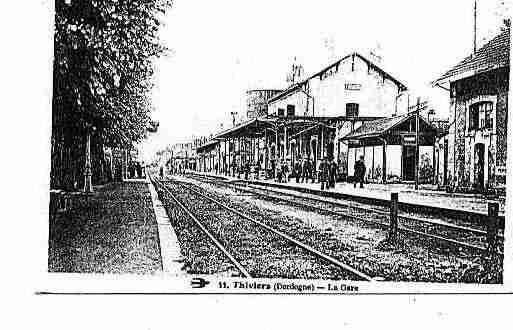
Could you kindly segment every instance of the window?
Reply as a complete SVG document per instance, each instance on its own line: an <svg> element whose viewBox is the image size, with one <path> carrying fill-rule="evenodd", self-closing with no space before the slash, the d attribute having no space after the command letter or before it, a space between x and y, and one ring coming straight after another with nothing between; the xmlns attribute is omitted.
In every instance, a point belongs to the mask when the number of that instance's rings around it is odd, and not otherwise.
<svg viewBox="0 0 513 330"><path fill-rule="evenodd" d="M490 102L486 102L485 104L486 106L484 110L484 115L485 119L484 128L487 129L493 129L493 120L492 116L493 104Z"/></svg>
<svg viewBox="0 0 513 330"><path fill-rule="evenodd" d="M472 105L469 109L469 130L473 130L478 128L479 126L479 106L477 105Z"/></svg>
<svg viewBox="0 0 513 330"><path fill-rule="evenodd" d="M346 117L358 117L359 113L359 104L355 103L347 103L346 106Z"/></svg>
<svg viewBox="0 0 513 330"><path fill-rule="evenodd" d="M294 116L295 114L295 106L293 105L287 105L287 116Z"/></svg>
<svg viewBox="0 0 513 330"><path fill-rule="evenodd" d="M282 108L278 108L278 116L284 116L285 112L286 111Z"/></svg>
<svg viewBox="0 0 513 330"><path fill-rule="evenodd" d="M493 117L492 119L493 103L491 102L481 102L473 104L469 108L469 123L468 130L487 129L493 129Z"/></svg>

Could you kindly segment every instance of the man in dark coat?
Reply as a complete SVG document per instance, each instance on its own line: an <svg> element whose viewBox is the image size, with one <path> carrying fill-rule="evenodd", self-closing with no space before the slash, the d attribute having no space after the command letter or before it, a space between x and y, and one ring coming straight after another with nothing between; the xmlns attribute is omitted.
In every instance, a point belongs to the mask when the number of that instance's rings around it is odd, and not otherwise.
<svg viewBox="0 0 513 330"><path fill-rule="evenodd" d="M309 178L310 180L311 178L311 183L314 183L314 178L315 166L312 160L308 159L305 165L306 167L306 171L305 169L306 174L305 175L307 183Z"/></svg>
<svg viewBox="0 0 513 330"><path fill-rule="evenodd" d="M298 160L297 158L294 167L294 172L296 183L299 183L300 181L300 177L302 172L302 168L301 159L299 158Z"/></svg>
<svg viewBox="0 0 513 330"><path fill-rule="evenodd" d="M337 165L333 159L332 159L330 163L329 164L329 175L328 186L331 188L335 188L335 184L337 176Z"/></svg>
<svg viewBox="0 0 513 330"><path fill-rule="evenodd" d="M244 166L244 179L247 180L248 180L250 171L250 167L249 162L246 162Z"/></svg>
<svg viewBox="0 0 513 330"><path fill-rule="evenodd" d="M282 178L283 182L287 183L289 180L289 169L288 160L284 161L283 160L282 167Z"/></svg>
<svg viewBox="0 0 513 330"><path fill-rule="evenodd" d="M329 165L326 158L324 158L319 165L319 181L321 184L321 190L324 190L324 188L328 189L327 180L328 180L329 170Z"/></svg>
<svg viewBox="0 0 513 330"><path fill-rule="evenodd" d="M360 188L363 188L363 184L365 176L366 171L366 167L364 161L364 156L362 155L359 160L355 163L354 168L354 187L355 189L358 182L360 183Z"/></svg>
<svg viewBox="0 0 513 330"><path fill-rule="evenodd" d="M305 183L305 177L308 182L308 172L307 174L308 167L307 169L308 163L308 159L304 159L302 163L301 170L301 183Z"/></svg>

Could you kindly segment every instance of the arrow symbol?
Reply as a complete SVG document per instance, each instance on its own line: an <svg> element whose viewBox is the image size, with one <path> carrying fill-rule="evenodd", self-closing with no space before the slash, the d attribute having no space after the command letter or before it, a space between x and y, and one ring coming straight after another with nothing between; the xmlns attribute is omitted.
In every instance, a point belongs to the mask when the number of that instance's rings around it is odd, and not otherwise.
<svg viewBox="0 0 513 330"><path fill-rule="evenodd" d="M206 285L210 283L209 281L205 280L202 278L193 278L191 282L191 286L194 288L202 288L206 286Z"/></svg>

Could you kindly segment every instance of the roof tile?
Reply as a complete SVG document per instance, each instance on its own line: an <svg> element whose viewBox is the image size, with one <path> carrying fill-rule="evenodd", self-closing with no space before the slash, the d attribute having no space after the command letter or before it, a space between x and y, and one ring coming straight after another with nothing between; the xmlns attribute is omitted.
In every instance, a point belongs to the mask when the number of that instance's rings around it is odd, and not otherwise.
<svg viewBox="0 0 513 330"><path fill-rule="evenodd" d="M470 55L440 77L437 81L439 81L456 76L459 76L467 73L471 73L473 74L509 66L510 42L510 28L507 28L502 32L491 40L481 48L477 50L475 54Z"/></svg>

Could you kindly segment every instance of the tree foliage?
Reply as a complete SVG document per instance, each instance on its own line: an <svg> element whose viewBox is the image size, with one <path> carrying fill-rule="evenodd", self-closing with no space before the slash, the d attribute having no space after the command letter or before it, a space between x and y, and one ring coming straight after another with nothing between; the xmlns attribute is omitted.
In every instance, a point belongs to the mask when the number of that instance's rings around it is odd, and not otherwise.
<svg viewBox="0 0 513 330"><path fill-rule="evenodd" d="M112 146L125 145L139 141L145 136L148 127L155 128L155 124L150 121L151 106L149 93L153 85L154 60L166 51L159 41L158 34L162 16L171 5L171 0L55 0L55 15L53 127L65 134L79 134L92 127L105 144Z"/></svg>

